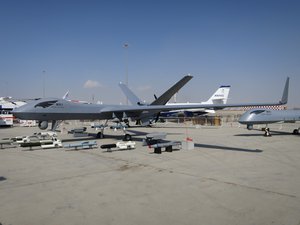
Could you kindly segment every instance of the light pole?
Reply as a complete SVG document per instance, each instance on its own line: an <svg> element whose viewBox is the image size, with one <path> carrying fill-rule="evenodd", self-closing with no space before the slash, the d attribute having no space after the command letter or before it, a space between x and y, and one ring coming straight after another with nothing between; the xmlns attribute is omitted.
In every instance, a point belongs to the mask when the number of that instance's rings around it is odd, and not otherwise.
<svg viewBox="0 0 300 225"><path fill-rule="evenodd" d="M43 98L45 98L45 77L46 71L44 70L42 71L43 75Z"/></svg>
<svg viewBox="0 0 300 225"><path fill-rule="evenodd" d="M125 62L126 72L125 83L128 88L128 49L129 45L130 44L126 43L122 46L125 48ZM126 105L128 105L128 99L126 95Z"/></svg>

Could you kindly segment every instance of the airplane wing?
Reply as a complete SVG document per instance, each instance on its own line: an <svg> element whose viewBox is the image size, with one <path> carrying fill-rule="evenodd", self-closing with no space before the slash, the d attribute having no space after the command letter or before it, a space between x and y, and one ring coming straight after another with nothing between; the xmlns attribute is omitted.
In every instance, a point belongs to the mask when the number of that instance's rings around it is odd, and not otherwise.
<svg viewBox="0 0 300 225"><path fill-rule="evenodd" d="M134 113L139 113L145 111L145 112L166 111L182 109L195 109L199 108L210 109L222 109L227 108L236 107L267 106L282 105L285 103L279 102L275 102L277 103L272 102L274 103L252 103L244 104L246 103L236 104L205 104L185 105L157 105L151 106L153 105L143 106L135 106L118 108L110 107L105 107L99 112L110 112L115 113L113 112L119 113L117 112Z"/></svg>
<svg viewBox="0 0 300 225"><path fill-rule="evenodd" d="M193 78L193 76L188 75L186 76L185 76L170 88L160 96L151 103L150 105L164 105L170 100L172 96L178 92L185 84ZM123 83L119 83L119 86L126 97L128 98L132 105L142 105L142 101L124 84Z"/></svg>
<svg viewBox="0 0 300 225"><path fill-rule="evenodd" d="M165 92L160 96L154 100L150 105L164 105L170 100L172 96L178 92L185 84L193 78L192 76L188 75L186 76L185 76ZM160 110L153 110L146 112L144 112L139 110L132 112L134 111L127 112L126 116L129 117L135 117L139 123L145 124L150 123L154 116L155 118L156 116L156 120L158 119ZM131 103L133 105L137 105L141 106L147 104L142 104L141 100L124 84L120 83L119 86L123 92L127 97ZM116 117L116 113L118 114L117 118L124 118L122 117L121 117L120 113L114 112Z"/></svg>
<svg viewBox="0 0 300 225"><path fill-rule="evenodd" d="M227 104L200 104L188 105L184 104L184 105L150 105L133 106L113 107L105 107L100 111L103 112L110 112L119 113L119 112L135 114L140 114L144 112L150 113L151 112L158 112L174 110L183 109L192 109L197 108L212 109L216 110L220 109L238 107L242 107L263 106L269 106L282 105L287 104L288 100L289 78L288 76L287 78L282 97L280 101L279 102L259 103L249 103Z"/></svg>
<svg viewBox="0 0 300 225"><path fill-rule="evenodd" d="M188 75L184 77L169 89L154 101L149 105L164 105L170 100L172 96L178 92L185 84L193 78L193 76Z"/></svg>

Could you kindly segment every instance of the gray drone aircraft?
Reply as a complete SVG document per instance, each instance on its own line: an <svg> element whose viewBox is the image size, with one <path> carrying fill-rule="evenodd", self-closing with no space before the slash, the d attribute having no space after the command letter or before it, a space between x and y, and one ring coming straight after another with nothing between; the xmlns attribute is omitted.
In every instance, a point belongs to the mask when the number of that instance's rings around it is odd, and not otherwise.
<svg viewBox="0 0 300 225"><path fill-rule="evenodd" d="M300 121L300 110L275 110L258 108L256 109L252 109L245 112L239 119L239 123L247 125L247 130L252 130L254 125L262 124L266 124L266 127L264 128L265 134L263 135L267 136L271 136L270 131L269 127L268 129L268 124L282 122L289 123L293 123L297 121ZM297 129L293 129L293 134L299 134L300 128L300 127ZM288 90L288 86L289 79L288 77L285 89ZM287 90L286 97L286 103L287 101L288 96L288 92Z"/></svg>
<svg viewBox="0 0 300 225"><path fill-rule="evenodd" d="M260 109L253 109L246 112L240 117L239 122L239 123L244 124L246 124L248 130L252 130L253 129L253 125L260 124L266 124L266 127L264 128L265 134L265 136L271 136L270 131L269 127L268 129L268 124L273 123L277 123L281 122L288 123L295 123L296 121L300 121L300 110L294 110L290 109L284 110L280 110ZM300 127L297 129L293 129L293 134L299 134L300 128Z"/></svg>
<svg viewBox="0 0 300 225"><path fill-rule="evenodd" d="M258 109L254 109L246 112L240 117L239 122L240 123L242 124L246 124L248 130L252 130L253 129L253 125L260 124L266 124L266 127L264 128L265 132L264 136L270 136L270 130L267 126L268 124L273 123L283 122L288 123L293 123L297 121L300 121L300 110L280 110ZM293 129L293 134L299 134L300 127L297 129Z"/></svg>
<svg viewBox="0 0 300 225"><path fill-rule="evenodd" d="M145 126L151 124L154 120L158 120L159 114L157 111L158 110L149 112L145 111L141 112L137 117L133 117L138 114L133 114L126 106L123 113L116 110L110 115L103 111L100 116L97 106L105 106L108 110L110 107L114 108L119 106L113 105L109 105L89 104L86 102L76 102L68 101L66 100L67 93L62 99L52 98L37 99L27 104L28 108L23 108L20 110L16 110L13 112L15 116L20 115L18 118L32 120L39 120L38 127L43 130L48 128L48 121L52 121L52 126L51 130L55 130L58 125L59 121L65 120L88 119L112 119L113 121L124 122L129 127L129 118L133 119L135 119L137 124ZM170 88L159 97L158 98L154 95L155 99L150 105L163 105L167 103L175 93L179 91L186 83L190 81L193 77L189 75L185 76ZM99 137L103 137L103 130L106 124L102 128L102 132L97 133ZM49 106L49 110L41 110L41 108L48 108ZM40 114L45 111L47 111L47 115L45 114ZM138 102L137 105L141 105L144 103ZM27 113L29 108L30 113ZM88 115L90 111L91 115ZM127 116L127 114L131 116L129 117ZM22 111L21 114L18 112ZM59 101L64 100L66 101ZM50 106L55 105L52 107ZM24 115L23 110L25 113Z"/></svg>
<svg viewBox="0 0 300 225"><path fill-rule="evenodd" d="M265 103L253 103L231 104L213 104L185 105L165 105L167 102L185 83L180 81L149 105L117 105L95 104L84 104L71 102L64 99L54 98L44 98L36 100L16 109L12 112L17 118L29 120L39 120L39 128L44 129L48 128L48 121L52 121L52 130L56 128L53 124L57 124L56 121L65 120L105 120L118 119L121 121L128 121L128 119L137 121L141 121L141 125L149 125L149 118L152 118L162 112L173 110L197 108L218 109L222 109L228 107L262 106L278 105L287 104L288 80L287 80L282 98L279 102ZM190 76L187 76L182 79L189 79ZM99 137L103 137L103 130L101 133ZM128 138L130 138L128 134L126 134Z"/></svg>

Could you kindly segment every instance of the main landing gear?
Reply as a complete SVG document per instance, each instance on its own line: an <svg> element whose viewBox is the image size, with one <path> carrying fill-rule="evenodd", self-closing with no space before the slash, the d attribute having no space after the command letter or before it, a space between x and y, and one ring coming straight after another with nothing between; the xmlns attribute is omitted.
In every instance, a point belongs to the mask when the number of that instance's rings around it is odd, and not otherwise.
<svg viewBox="0 0 300 225"><path fill-rule="evenodd" d="M293 132L293 134L298 135L300 132L299 133L300 129L300 126L298 129L294 129Z"/></svg>
<svg viewBox="0 0 300 225"><path fill-rule="evenodd" d="M265 127L264 130L265 131L264 136L267 137L271 137L272 136L270 132L270 129L267 127Z"/></svg>
<svg viewBox="0 0 300 225"><path fill-rule="evenodd" d="M266 125L266 127L262 129L265 131L264 136L267 137L271 137L272 136L270 132L270 130ZM294 129L292 133L292 134L297 135L299 135L300 131L300 126L298 129Z"/></svg>
<svg viewBox="0 0 300 225"><path fill-rule="evenodd" d="M96 138L103 139L104 137L104 129L107 125L108 121L108 119L102 127L101 126L101 131L97 133ZM132 136L126 132L126 128L124 126L123 129L122 129L124 133L123 141L130 141L132 140Z"/></svg>

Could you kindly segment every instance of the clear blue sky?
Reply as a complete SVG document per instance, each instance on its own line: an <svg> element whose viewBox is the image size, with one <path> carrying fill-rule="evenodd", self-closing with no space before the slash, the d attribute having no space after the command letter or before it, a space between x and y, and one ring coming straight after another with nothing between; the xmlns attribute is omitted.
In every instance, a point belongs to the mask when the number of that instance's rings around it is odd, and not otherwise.
<svg viewBox="0 0 300 225"><path fill-rule="evenodd" d="M148 0L130 1L50 0L46 1L0 0L0 96L7 95L20 98L43 97L43 74L46 82L45 91L48 97L61 97L69 89L71 99L89 100L93 97L106 103L117 103L126 101L117 85L118 81L125 81L126 67L126 57L128 62L129 85L143 100L152 101L154 92L158 95L188 72L194 76L193 80L182 89L178 96L178 101L198 102L207 99L219 85L231 85L230 102L237 103L250 101L261 102L277 100L281 97L283 86L287 76L291 76L289 106L300 106L299 88L300 84L300 1L280 0L216 1L191 1L187 0L177 1L168 0L164 1ZM122 45L126 42L130 44L126 50Z"/></svg>

